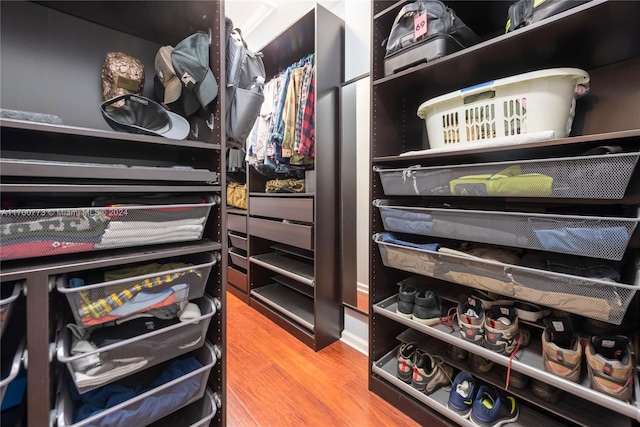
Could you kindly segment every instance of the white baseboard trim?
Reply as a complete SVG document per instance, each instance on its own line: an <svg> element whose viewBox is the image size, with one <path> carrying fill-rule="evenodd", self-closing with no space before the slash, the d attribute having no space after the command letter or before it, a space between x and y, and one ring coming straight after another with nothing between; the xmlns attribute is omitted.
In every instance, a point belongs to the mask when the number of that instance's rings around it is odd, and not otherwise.
<svg viewBox="0 0 640 427"><path fill-rule="evenodd" d="M357 291L367 294L369 293L369 285L361 282L357 282Z"/></svg>
<svg viewBox="0 0 640 427"><path fill-rule="evenodd" d="M346 330L342 330L341 341L358 351L368 357L368 341Z"/></svg>

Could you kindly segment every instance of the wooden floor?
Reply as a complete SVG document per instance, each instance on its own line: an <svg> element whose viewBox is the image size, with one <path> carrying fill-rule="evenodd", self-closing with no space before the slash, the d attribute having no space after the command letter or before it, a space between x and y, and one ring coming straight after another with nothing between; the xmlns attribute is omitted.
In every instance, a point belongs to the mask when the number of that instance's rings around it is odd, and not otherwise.
<svg viewBox="0 0 640 427"><path fill-rule="evenodd" d="M232 427L282 427L286 426L307 427L317 426L356 427L377 426L411 427L419 425L367 390L368 358L340 341L316 353L256 311L231 294L227 294L227 426Z"/></svg>

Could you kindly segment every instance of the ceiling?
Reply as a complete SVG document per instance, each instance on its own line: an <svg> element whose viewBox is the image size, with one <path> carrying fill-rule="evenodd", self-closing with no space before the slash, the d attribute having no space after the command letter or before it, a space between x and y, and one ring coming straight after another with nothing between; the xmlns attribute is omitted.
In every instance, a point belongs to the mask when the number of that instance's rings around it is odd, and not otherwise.
<svg viewBox="0 0 640 427"><path fill-rule="evenodd" d="M288 26L315 6L316 1L312 0L225 0L225 13L233 22L235 27L240 28L249 48L253 50L259 50ZM328 9L332 9L344 0L321 0L317 2Z"/></svg>

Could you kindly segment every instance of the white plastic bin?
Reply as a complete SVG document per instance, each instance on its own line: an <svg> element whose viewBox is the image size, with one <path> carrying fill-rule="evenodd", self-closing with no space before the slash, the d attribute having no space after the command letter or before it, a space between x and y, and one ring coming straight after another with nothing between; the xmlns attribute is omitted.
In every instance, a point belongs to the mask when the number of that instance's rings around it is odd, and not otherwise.
<svg viewBox="0 0 640 427"><path fill-rule="evenodd" d="M472 86L431 99L420 105L417 113L420 118L425 120L430 148L438 148L473 142L494 141L498 138L511 137L553 130L555 138L563 138L569 135L575 112L575 99L588 91L589 76L586 71L574 68L556 68L530 72Z"/></svg>

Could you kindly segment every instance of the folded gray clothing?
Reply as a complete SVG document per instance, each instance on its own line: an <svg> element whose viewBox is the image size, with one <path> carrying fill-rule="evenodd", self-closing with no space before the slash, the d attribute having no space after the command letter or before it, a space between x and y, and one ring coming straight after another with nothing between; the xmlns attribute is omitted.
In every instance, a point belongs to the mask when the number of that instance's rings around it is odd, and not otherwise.
<svg viewBox="0 0 640 427"><path fill-rule="evenodd" d="M158 209L150 207L146 207L142 209L130 209L126 206L119 208L114 208L114 210L122 209L122 214L117 216L117 221L128 222L138 221L153 222L160 222L180 220L198 220L205 215L205 209L208 209L208 206L200 206L189 208L180 208L180 210L169 210L161 208Z"/></svg>
<svg viewBox="0 0 640 427"><path fill-rule="evenodd" d="M617 261L580 257L555 253L551 255L542 252L530 251L521 258L518 265L525 267L590 278L595 279L615 282L619 282L621 278L620 272L622 267L622 263Z"/></svg>
<svg viewBox="0 0 640 427"><path fill-rule="evenodd" d="M140 313L113 321L87 327L78 325L74 323L70 323L65 326L72 332L75 339L80 340L89 340L91 337L93 332L101 328L117 325L127 322L127 321L142 317L153 317L166 320L178 318L178 313L180 310L180 303L174 303L167 306L153 309Z"/></svg>
<svg viewBox="0 0 640 427"><path fill-rule="evenodd" d="M58 116L50 114L8 109L0 109L0 117L10 119L29 121L33 122L46 123L58 125L62 125L63 123L62 119Z"/></svg>
<svg viewBox="0 0 640 427"><path fill-rule="evenodd" d="M167 232L167 234L163 236L137 237L119 238L102 238L101 242L94 245L97 250L99 248L122 247L122 246L156 244L194 240L197 240L201 238L201 234L193 232Z"/></svg>
<svg viewBox="0 0 640 427"><path fill-rule="evenodd" d="M445 237L454 238L463 238L466 240L501 244L511 246L525 246L529 243L527 237L521 234L512 233L498 229L496 225L485 227L477 223L464 223L467 222L456 217L454 220L448 219L441 214L440 217L434 216L432 227L433 234Z"/></svg>

